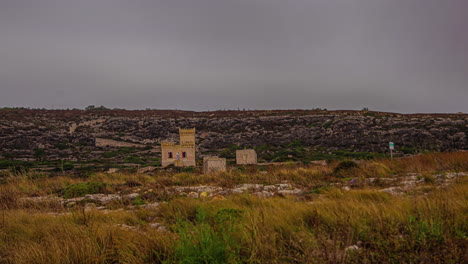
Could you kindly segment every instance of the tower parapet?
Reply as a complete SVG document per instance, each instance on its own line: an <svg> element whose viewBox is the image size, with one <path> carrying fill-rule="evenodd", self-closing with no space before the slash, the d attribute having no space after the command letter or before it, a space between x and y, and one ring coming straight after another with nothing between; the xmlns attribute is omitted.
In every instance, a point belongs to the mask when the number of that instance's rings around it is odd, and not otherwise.
<svg viewBox="0 0 468 264"><path fill-rule="evenodd" d="M196 134L195 128L189 129L183 129L179 128L179 134L180 140L179 145L172 141L165 141L161 142L162 160L162 166L165 167L172 164L178 167L195 166L195 132Z"/></svg>

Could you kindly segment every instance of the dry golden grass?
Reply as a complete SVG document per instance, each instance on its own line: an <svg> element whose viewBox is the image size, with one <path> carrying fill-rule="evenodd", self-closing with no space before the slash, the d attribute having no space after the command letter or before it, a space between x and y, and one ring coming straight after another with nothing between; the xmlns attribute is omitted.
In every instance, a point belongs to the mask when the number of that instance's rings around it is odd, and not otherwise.
<svg viewBox="0 0 468 264"><path fill-rule="evenodd" d="M218 175L208 175L188 173L163 173L152 176L141 174L120 173L112 174L97 173L88 178L76 178L67 176L51 177L38 177L34 173L9 176L0 187L0 263L467 263L468 257L468 180L464 177L445 187L430 183L423 186L425 192L416 192L412 195L394 196L377 190L376 186L366 186L348 191L337 188L326 188L308 197L278 197L263 199L247 194L227 196L225 200L181 198L177 196L156 196L166 202L155 209L131 207L124 203L116 205L114 210L85 209L80 203L70 209L53 202L31 204L23 202L22 197L57 195L69 185L89 181L107 183L106 193L132 192L137 188L163 191L165 187L209 184L228 187L243 183L273 184L287 181L308 190L349 179L398 177L411 172L419 172L428 177L436 173L453 172L468 172L468 152L428 154L403 159L367 161L352 169L337 174L333 172L336 162L324 167L297 165L270 167L265 170L251 167ZM166 232L151 228L151 223L157 222L166 227ZM357 245L356 250L345 250L352 245ZM138 183L143 186L135 187L128 183Z"/></svg>

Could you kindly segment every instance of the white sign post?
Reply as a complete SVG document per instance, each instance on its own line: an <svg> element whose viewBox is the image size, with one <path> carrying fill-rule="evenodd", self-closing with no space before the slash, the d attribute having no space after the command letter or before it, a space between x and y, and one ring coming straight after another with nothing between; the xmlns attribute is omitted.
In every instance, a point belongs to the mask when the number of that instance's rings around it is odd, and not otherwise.
<svg viewBox="0 0 468 264"><path fill-rule="evenodd" d="M391 155L391 159L393 159L393 154L394 146L394 142L389 142L389 147Z"/></svg>

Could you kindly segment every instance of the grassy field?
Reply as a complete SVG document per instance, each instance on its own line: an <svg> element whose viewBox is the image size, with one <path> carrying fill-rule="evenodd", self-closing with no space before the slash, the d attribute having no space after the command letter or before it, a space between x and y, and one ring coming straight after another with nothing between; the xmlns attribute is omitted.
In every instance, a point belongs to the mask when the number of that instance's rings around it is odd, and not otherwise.
<svg viewBox="0 0 468 264"><path fill-rule="evenodd" d="M448 180L451 173L468 172L468 152L427 154L396 160L381 159L365 161L354 166L332 162L327 166L299 165L295 164L262 168L251 166L235 168L225 174L207 175L195 172L174 172L162 171L152 175L125 173L106 174L98 173L82 178L65 175L51 177L34 171L4 173L0 187L0 263L468 263L468 177L462 176ZM261 198L250 192L220 195L206 195L199 198L191 198L172 191L174 187L208 185L228 189L244 183L266 185L287 183L303 191L297 195L276 194L269 198ZM92 193L117 194L138 193L138 198L114 201L104 206L85 199L64 205L61 201ZM418 184L407 188L403 194L383 193L384 188L403 185L409 172L417 176ZM55 199L31 201L24 198L47 197ZM438 180L448 178L443 183Z"/></svg>

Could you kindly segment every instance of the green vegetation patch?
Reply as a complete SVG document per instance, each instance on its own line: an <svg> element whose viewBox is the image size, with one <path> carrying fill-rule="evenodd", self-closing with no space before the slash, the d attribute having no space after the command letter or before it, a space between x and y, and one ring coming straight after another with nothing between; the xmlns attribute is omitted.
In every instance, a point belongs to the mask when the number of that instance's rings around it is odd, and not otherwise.
<svg viewBox="0 0 468 264"><path fill-rule="evenodd" d="M241 244L240 238L236 234L239 230L236 220L243 211L234 209L220 209L213 219L209 219L204 207L198 207L197 211L195 223L191 223L188 221L183 221L179 222L177 231L180 236L180 240L175 251L175 257L179 263L239 263Z"/></svg>
<svg viewBox="0 0 468 264"><path fill-rule="evenodd" d="M83 182L85 183L81 183L73 184L67 187L63 190L63 197L67 199L69 198L80 197L84 196L88 194L93 194L100 193L104 191L106 186L104 183L96 182Z"/></svg>
<svg viewBox="0 0 468 264"><path fill-rule="evenodd" d="M344 160L346 161L341 161L334 169L334 173L340 173L338 172L349 170L353 168L357 168L358 166L359 165L355 162L350 160Z"/></svg>
<svg viewBox="0 0 468 264"><path fill-rule="evenodd" d="M134 147L122 147L114 151L111 151L103 153L102 156L105 158L111 158L127 154L130 154L135 152L138 150Z"/></svg>
<svg viewBox="0 0 468 264"><path fill-rule="evenodd" d="M0 160L0 169L9 169L14 168L18 169L25 168L29 168L33 167L34 163L25 161L17 160Z"/></svg>
<svg viewBox="0 0 468 264"><path fill-rule="evenodd" d="M143 164L146 162L140 157L134 156L130 156L128 157L123 161L127 163L132 163Z"/></svg>

